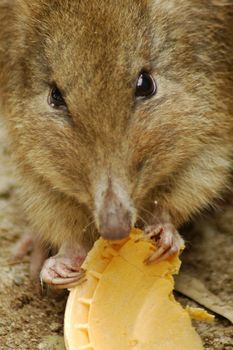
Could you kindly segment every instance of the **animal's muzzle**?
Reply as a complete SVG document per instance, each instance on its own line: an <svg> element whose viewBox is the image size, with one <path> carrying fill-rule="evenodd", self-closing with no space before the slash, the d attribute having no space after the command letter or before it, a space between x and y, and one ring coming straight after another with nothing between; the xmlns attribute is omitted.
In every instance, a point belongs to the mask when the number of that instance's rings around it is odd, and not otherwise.
<svg viewBox="0 0 233 350"><path fill-rule="evenodd" d="M120 205L112 205L112 203L109 207L105 208L101 214L99 220L99 230L102 237L106 239L112 240L116 240L124 238L128 236L130 232L131 228L131 215L129 211L119 204Z"/></svg>
<svg viewBox="0 0 233 350"><path fill-rule="evenodd" d="M114 186L110 181L108 186L102 193L101 199L98 204L97 213L96 211L97 217L98 229L102 237L109 240L116 240L124 238L128 236L133 225L133 210L131 206L127 195L120 186Z"/></svg>

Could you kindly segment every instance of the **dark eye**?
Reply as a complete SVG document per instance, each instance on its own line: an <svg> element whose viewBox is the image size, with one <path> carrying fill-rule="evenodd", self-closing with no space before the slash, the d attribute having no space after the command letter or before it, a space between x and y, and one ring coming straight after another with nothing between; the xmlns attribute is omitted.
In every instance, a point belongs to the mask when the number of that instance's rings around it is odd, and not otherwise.
<svg viewBox="0 0 233 350"><path fill-rule="evenodd" d="M151 75L149 73L145 72L141 72L138 77L138 79L136 85L135 97L137 98L141 98L146 99L144 98L149 98L156 94L157 90L157 86L155 81Z"/></svg>
<svg viewBox="0 0 233 350"><path fill-rule="evenodd" d="M48 98L48 102L51 107L56 108L66 108L66 103L63 97L61 92L60 91L57 86L55 86L51 88Z"/></svg>

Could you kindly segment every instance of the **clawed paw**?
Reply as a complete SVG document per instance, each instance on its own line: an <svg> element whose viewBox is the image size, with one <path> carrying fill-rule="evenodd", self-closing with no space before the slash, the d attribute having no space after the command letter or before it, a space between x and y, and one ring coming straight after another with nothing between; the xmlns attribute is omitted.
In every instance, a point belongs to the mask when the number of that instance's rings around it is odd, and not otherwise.
<svg viewBox="0 0 233 350"><path fill-rule="evenodd" d="M157 245L157 249L150 257L146 259L145 263L150 264L150 263L163 261L172 256L179 253L180 250L184 248L184 241L178 232L172 224L161 224L157 225L148 226L145 230L145 232L150 239L154 239Z"/></svg>
<svg viewBox="0 0 233 350"><path fill-rule="evenodd" d="M40 276L41 281L49 285L59 289L64 288L70 288L80 283L82 283L85 278L85 270L81 269L81 265L84 259L85 258L79 257L73 259L62 256L57 255L46 260L41 271Z"/></svg>

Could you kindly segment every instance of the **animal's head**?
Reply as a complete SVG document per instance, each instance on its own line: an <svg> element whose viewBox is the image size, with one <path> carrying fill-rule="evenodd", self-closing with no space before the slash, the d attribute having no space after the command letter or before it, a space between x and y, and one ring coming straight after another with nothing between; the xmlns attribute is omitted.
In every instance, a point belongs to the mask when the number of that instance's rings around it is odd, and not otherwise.
<svg viewBox="0 0 233 350"><path fill-rule="evenodd" d="M130 0L108 1L97 0L87 1L61 0L47 1L23 0L17 12L18 22L17 57L15 65L17 83L13 88L13 98L16 102L14 124L19 146L24 154L23 162L57 190L76 199L88 207L93 214L98 228L104 237L117 238L127 235L131 226L135 223L141 204L146 203L146 198L162 200L168 199L176 180L180 178L192 160L197 158L204 150L211 134L218 138L218 120L213 112L211 95L215 93L215 88L211 86L211 64L207 51L211 49L210 38L205 30L204 8L194 10L183 0L180 7L171 1Z"/></svg>

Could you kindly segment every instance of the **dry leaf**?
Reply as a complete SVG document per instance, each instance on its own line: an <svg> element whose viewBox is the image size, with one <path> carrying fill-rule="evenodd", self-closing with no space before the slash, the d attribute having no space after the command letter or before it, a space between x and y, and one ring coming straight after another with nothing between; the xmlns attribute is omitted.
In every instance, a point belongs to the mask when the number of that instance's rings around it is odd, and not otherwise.
<svg viewBox="0 0 233 350"><path fill-rule="evenodd" d="M226 318L233 324L233 309L231 306L227 305L218 297L209 291L201 281L191 276L181 272L175 279L176 281L175 290L179 292L185 296L189 298L219 315Z"/></svg>

